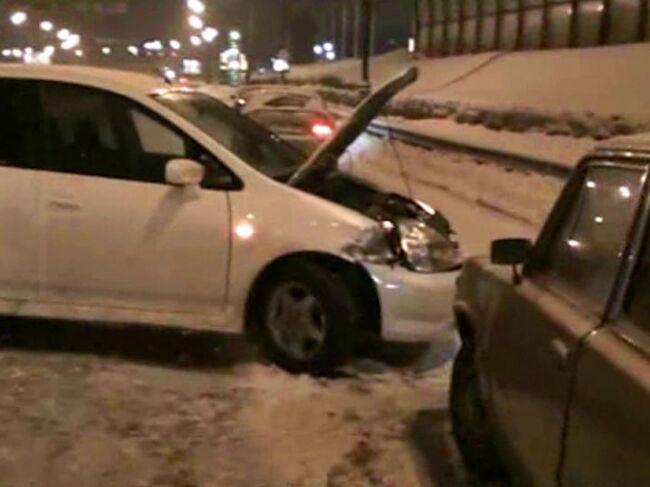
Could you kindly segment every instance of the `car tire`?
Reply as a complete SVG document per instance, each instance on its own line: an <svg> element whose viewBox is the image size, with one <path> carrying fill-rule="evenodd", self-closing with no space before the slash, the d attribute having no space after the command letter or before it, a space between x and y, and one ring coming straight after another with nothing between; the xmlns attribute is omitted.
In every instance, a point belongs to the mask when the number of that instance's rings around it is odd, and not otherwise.
<svg viewBox="0 0 650 487"><path fill-rule="evenodd" d="M295 261L282 266L263 289L257 312L262 347L267 357L286 370L295 373L323 374L331 371L344 362L352 354L357 336L357 325L359 314L351 292L342 277L324 267L303 261Z"/></svg>
<svg viewBox="0 0 650 487"><path fill-rule="evenodd" d="M460 451L467 466L481 481L497 481L507 479L507 473L493 440L487 420L479 385L473 349L464 344L454 361L450 393L450 406L453 432Z"/></svg>

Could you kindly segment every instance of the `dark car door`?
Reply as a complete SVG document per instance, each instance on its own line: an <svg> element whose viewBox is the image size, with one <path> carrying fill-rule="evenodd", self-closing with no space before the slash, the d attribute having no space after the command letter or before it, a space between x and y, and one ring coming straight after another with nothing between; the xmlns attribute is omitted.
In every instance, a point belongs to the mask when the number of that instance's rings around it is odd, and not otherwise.
<svg viewBox="0 0 650 487"><path fill-rule="evenodd" d="M633 239L631 256L639 255L637 265L621 275L632 275L631 280L621 279L620 298L616 300L610 317L602 328L590 335L579 357L575 387L567 428L566 456L563 471L564 485L605 486L632 486L650 485L650 423L647 418L650 407L650 250L648 230L642 231L640 224L639 236L643 236L644 244L640 238ZM642 220L648 218L644 212Z"/></svg>
<svg viewBox="0 0 650 487"><path fill-rule="evenodd" d="M497 440L512 456L525 482L537 485L555 485L561 453L562 436L573 370L573 359L581 341L602 323L602 317L612 291L630 229L638 208L645 173L643 168L602 162L590 164L580 171L567 189L541 237L522 284L508 288L495 306L485 355L488 385L488 406L498 433Z"/></svg>

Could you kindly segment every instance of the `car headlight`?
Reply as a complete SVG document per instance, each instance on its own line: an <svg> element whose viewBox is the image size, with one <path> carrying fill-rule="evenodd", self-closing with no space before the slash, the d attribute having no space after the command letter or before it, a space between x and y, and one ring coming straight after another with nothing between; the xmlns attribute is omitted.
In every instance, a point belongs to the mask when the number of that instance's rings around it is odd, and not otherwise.
<svg viewBox="0 0 650 487"><path fill-rule="evenodd" d="M453 239L447 239L435 230L424 223L416 220L403 220L398 223L399 243L406 266L415 272L429 273L449 271L458 268L462 260L458 245Z"/></svg>

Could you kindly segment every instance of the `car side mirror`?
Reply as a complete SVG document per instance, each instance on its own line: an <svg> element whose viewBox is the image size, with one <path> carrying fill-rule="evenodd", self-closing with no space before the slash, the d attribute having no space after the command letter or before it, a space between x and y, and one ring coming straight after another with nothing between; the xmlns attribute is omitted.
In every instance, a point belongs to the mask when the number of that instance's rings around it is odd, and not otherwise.
<svg viewBox="0 0 650 487"><path fill-rule="evenodd" d="M491 249L491 262L496 265L507 265L513 267L515 285L521 283L521 275L517 267L526 263L532 249L532 242L528 239L512 238L514 239L503 239L492 242Z"/></svg>
<svg viewBox="0 0 650 487"><path fill-rule="evenodd" d="M165 171L165 179L167 183L177 186L189 186L201 184L205 176L205 168L198 162L188 159L173 159L166 164Z"/></svg>

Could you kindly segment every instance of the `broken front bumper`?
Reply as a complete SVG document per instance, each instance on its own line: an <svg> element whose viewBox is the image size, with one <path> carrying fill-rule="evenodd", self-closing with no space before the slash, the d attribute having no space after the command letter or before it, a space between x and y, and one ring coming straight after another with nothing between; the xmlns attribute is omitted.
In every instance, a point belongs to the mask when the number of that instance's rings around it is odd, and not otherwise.
<svg viewBox="0 0 650 487"><path fill-rule="evenodd" d="M452 305L459 271L430 274L416 273L400 267L364 264L375 284L379 297L382 317L381 338L387 341L398 342L428 342L452 325L453 319Z"/></svg>

